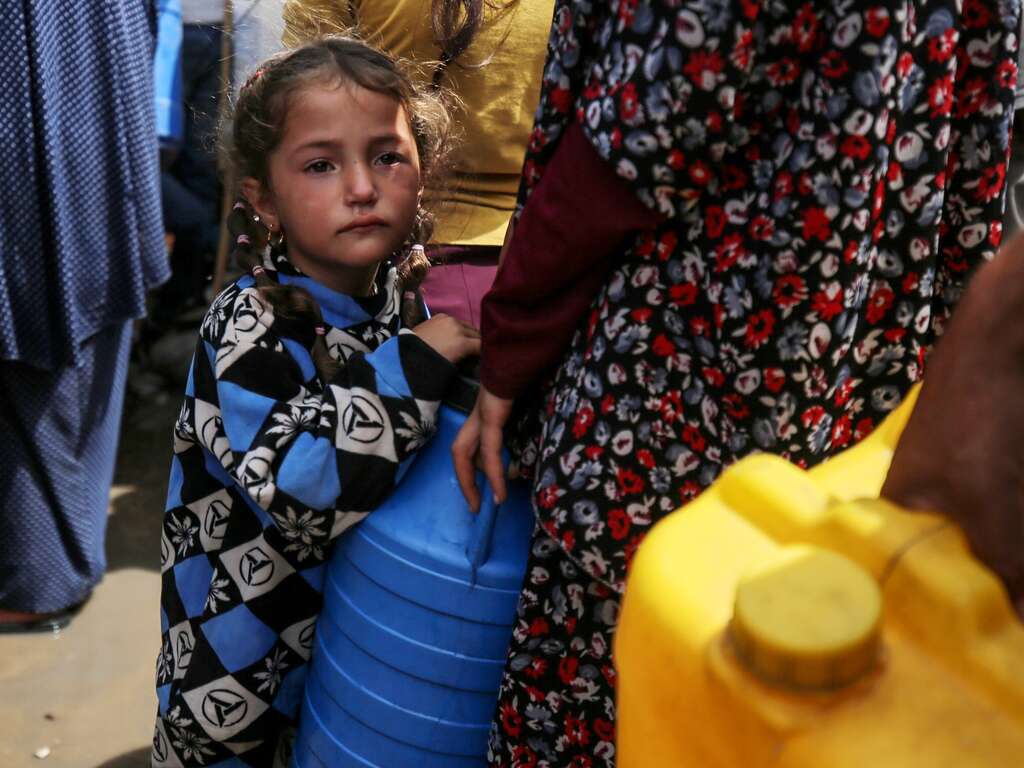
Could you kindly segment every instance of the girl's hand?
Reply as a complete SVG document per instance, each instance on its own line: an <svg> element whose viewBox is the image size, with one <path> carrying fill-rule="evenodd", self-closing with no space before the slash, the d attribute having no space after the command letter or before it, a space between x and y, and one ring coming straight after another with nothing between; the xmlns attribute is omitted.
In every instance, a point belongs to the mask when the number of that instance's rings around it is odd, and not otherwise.
<svg viewBox="0 0 1024 768"><path fill-rule="evenodd" d="M414 332L438 353L454 364L466 358L480 353L481 338L479 330L450 316L443 314L437 314L415 327Z"/></svg>
<svg viewBox="0 0 1024 768"><path fill-rule="evenodd" d="M497 397L481 385L476 405L454 441L452 451L454 466L461 489L472 510L478 512L480 505L480 492L475 483L475 471L477 464L481 466L493 492L495 502L500 505L506 498L506 484L501 455L503 443L503 428L509 418L514 400Z"/></svg>

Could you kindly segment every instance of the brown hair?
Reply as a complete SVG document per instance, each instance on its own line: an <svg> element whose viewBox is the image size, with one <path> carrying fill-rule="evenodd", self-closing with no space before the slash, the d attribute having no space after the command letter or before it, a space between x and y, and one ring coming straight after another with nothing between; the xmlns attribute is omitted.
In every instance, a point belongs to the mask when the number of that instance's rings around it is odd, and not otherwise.
<svg viewBox="0 0 1024 768"><path fill-rule="evenodd" d="M423 185L434 184L443 173L450 148L451 124L446 107L435 93L418 89L396 61L361 41L340 34L322 37L268 59L241 87L230 116L230 130L222 131L222 141L236 178L253 177L262 185L269 186L268 158L280 143L291 98L304 87L314 83L350 83L395 98L408 116L419 156ZM299 287L276 284L259 268L268 233L247 205L236 205L229 214L228 224L236 243L232 254L239 265L252 273L260 293L280 316L309 320L314 326L323 326L322 312L311 294ZM418 318L419 301L416 292L430 266L421 249L411 249L411 245L428 241L433 229L433 215L421 205L406 245L407 257L398 264L403 323L413 326ZM311 353L321 379L328 380L337 371L337 364L328 352L323 336L317 332Z"/></svg>

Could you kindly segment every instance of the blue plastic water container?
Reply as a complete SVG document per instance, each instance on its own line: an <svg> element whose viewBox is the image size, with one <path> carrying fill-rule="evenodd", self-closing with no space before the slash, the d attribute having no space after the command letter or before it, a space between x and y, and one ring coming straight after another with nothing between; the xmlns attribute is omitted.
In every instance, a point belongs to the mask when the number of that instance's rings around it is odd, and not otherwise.
<svg viewBox="0 0 1024 768"><path fill-rule="evenodd" d="M507 501L496 509L486 488L481 512L475 516L466 504L455 477L449 449L466 415L445 404L439 411L438 433L417 457L399 487L387 501L337 542L326 576L323 612L319 619L292 762L294 768L367 768L465 768L485 766L487 740L515 615L534 521L526 484L511 482Z"/></svg>

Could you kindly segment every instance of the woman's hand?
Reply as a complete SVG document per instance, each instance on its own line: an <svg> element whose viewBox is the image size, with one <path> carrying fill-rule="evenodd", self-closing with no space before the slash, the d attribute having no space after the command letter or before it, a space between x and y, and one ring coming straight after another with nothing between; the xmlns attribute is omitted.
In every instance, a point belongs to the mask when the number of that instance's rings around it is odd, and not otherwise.
<svg viewBox="0 0 1024 768"><path fill-rule="evenodd" d="M940 512L960 524L975 555L1001 577L1019 611L1024 607L1024 322L1024 237L1008 243L993 262L981 268L972 280L945 333L928 362L925 380L916 407L898 444L881 494L904 507Z"/></svg>
<svg viewBox="0 0 1024 768"><path fill-rule="evenodd" d="M476 405L454 441L452 448L453 461L460 486L467 501L474 512L479 510L481 498L475 480L476 465L481 466L493 492L495 503L499 504L505 501L507 493L505 477L501 454L503 445L503 429L510 416L514 400L501 398L491 393L481 385Z"/></svg>
<svg viewBox="0 0 1024 768"><path fill-rule="evenodd" d="M481 336L479 330L450 316L443 314L437 314L415 327L414 332L425 342L441 355L454 364L466 358L480 353Z"/></svg>

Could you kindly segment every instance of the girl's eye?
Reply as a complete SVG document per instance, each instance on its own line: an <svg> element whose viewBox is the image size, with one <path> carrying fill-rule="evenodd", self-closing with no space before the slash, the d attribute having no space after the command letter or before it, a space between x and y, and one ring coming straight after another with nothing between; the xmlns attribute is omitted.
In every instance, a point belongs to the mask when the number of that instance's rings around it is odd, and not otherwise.
<svg viewBox="0 0 1024 768"><path fill-rule="evenodd" d="M329 172L333 168L332 164L325 160L317 160L307 165L305 170L316 174L325 173Z"/></svg>
<svg viewBox="0 0 1024 768"><path fill-rule="evenodd" d="M402 161L402 156L396 152L389 151L381 154L376 158L376 163L383 165L394 165Z"/></svg>

